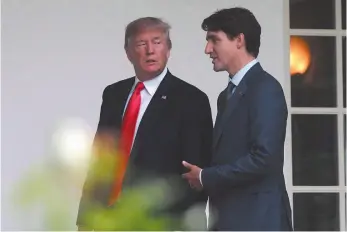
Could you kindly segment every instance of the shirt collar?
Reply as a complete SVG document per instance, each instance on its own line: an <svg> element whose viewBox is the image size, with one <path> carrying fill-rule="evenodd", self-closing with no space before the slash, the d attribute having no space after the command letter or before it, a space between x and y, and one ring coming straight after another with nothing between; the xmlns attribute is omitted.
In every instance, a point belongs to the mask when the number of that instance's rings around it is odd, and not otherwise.
<svg viewBox="0 0 347 232"><path fill-rule="evenodd" d="M236 86L238 86L241 81L245 75L250 69L251 68L258 62L257 59L254 59L237 72L234 76L229 76L231 82Z"/></svg>
<svg viewBox="0 0 347 232"><path fill-rule="evenodd" d="M152 96L154 95L161 82L164 78L168 71L168 69L169 68L165 67L162 73L161 73L157 76L149 80L143 82L144 86L148 93ZM135 78L135 82L133 88L135 87L138 82L140 82L140 81L136 76Z"/></svg>

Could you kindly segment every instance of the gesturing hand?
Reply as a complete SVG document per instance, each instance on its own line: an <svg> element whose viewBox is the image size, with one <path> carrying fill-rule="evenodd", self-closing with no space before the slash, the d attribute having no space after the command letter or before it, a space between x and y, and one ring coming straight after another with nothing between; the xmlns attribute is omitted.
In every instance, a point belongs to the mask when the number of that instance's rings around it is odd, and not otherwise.
<svg viewBox="0 0 347 232"><path fill-rule="evenodd" d="M184 167L186 167L190 171L182 175L183 178L187 180L192 188L198 190L202 190L203 186L201 184L199 176L202 169L199 167L195 165L193 165L185 161L182 162L182 163Z"/></svg>

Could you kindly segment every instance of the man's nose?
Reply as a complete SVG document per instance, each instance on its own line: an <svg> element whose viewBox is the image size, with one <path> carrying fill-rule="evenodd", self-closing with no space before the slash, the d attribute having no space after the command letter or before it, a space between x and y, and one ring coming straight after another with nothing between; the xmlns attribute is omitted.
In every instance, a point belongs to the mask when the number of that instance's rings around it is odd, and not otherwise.
<svg viewBox="0 0 347 232"><path fill-rule="evenodd" d="M210 54L212 51L212 49L210 45L208 44L206 44L205 49L205 54Z"/></svg>
<svg viewBox="0 0 347 232"><path fill-rule="evenodd" d="M154 48L152 44L150 43L148 43L146 47L146 53L149 54L153 54L154 52Z"/></svg>

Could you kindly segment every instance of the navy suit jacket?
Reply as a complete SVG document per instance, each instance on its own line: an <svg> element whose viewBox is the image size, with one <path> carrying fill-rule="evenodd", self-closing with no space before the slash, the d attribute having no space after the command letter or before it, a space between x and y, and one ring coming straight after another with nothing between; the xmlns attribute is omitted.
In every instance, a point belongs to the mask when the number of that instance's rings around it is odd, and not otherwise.
<svg viewBox="0 0 347 232"><path fill-rule="evenodd" d="M213 230L234 230L238 231L245 230L257 231L266 230L292 230L291 211L283 173L284 145L286 131L287 107L282 87L275 78L263 70L258 62L247 72L228 101L222 115L220 110L225 98L226 90L221 93L218 99L218 111L213 139L213 154L211 167L203 169L201 176L203 187L210 197L210 224Z"/></svg>

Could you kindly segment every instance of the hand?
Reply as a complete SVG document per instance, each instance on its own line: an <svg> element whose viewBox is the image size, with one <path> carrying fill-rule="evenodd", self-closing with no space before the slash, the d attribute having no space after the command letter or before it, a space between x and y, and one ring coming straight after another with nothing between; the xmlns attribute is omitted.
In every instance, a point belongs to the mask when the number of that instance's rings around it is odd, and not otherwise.
<svg viewBox="0 0 347 232"><path fill-rule="evenodd" d="M199 176L202 169L195 165L193 165L185 161L182 162L182 163L184 167L185 167L190 170L190 171L182 175L183 178L187 180L192 188L201 191L203 187L201 184Z"/></svg>

